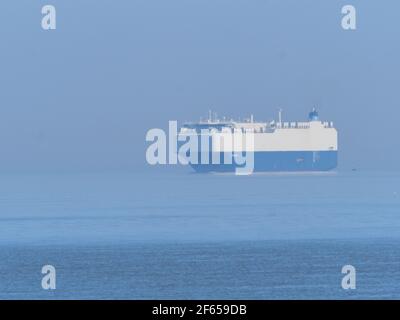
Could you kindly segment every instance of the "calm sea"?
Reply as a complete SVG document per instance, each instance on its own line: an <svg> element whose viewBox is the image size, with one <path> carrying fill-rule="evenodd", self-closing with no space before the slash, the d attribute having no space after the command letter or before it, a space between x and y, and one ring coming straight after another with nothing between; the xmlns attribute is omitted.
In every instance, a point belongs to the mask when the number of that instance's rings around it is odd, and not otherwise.
<svg viewBox="0 0 400 320"><path fill-rule="evenodd" d="M400 299L400 173L386 172L344 172L321 174L257 174L250 176L192 174L186 171L166 172L158 171L131 173L3 174L0 181L0 298L5 299L303 299ZM56 290L44 291L41 286L41 267L48 264L54 265L57 275ZM342 266L352 264L356 269L356 290L341 289Z"/></svg>

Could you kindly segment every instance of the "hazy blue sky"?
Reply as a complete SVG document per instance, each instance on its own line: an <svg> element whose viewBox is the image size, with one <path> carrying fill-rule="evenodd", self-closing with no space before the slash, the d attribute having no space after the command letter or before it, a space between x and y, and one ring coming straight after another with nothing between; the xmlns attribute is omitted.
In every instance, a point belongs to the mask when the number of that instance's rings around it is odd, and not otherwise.
<svg viewBox="0 0 400 320"><path fill-rule="evenodd" d="M113 169L129 169L145 165L145 134L149 128L166 127L168 120L192 120L206 114L211 107L221 115L245 116L253 112L256 118L264 120L276 116L277 107L284 107L284 118L295 120L303 119L313 105L318 105L322 119L334 121L339 131L340 168L398 168L400 161L399 140L400 108L400 5L400 1L242 0L115 0L111 1L83 0L56 1L12 0L0 3L0 171L11 171ZM52 3L57 8L57 31L41 30L41 6ZM344 31L341 27L341 9L347 3L357 7L357 31Z"/></svg>

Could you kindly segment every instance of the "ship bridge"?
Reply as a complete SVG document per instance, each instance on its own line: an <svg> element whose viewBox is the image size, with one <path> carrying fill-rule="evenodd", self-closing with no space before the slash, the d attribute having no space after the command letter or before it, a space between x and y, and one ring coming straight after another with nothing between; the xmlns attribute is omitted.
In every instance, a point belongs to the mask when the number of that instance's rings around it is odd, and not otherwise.
<svg viewBox="0 0 400 320"><path fill-rule="evenodd" d="M211 112L209 118L205 120L200 119L200 122L186 123L184 124L181 130L186 131L189 129L193 130L197 133L203 132L207 130L220 132L224 130L239 131L245 132L252 131L256 133L272 133L279 129L279 130L288 129L310 129L311 127L334 128L333 122L324 121L320 121L317 110L314 107L308 115L308 121L282 121L282 110L279 110L279 121L271 120L273 121L260 122L254 121L253 115L246 119L237 121L231 119L227 121L225 117L221 120L216 117L211 117Z"/></svg>

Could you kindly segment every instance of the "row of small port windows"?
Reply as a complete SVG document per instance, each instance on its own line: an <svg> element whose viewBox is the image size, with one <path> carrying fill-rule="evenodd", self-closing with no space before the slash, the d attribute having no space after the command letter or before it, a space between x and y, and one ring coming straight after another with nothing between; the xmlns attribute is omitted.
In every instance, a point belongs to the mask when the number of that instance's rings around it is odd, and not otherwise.
<svg viewBox="0 0 400 320"><path fill-rule="evenodd" d="M276 128L309 128L310 126L309 122L285 122L281 124L280 122L276 123ZM327 121L322 123L325 128L333 127L333 122L327 122Z"/></svg>

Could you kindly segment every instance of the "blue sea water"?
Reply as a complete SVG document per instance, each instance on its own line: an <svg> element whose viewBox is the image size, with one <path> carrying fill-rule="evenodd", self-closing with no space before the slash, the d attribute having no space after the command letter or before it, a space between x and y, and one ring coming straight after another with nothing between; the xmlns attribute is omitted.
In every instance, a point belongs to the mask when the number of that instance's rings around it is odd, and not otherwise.
<svg viewBox="0 0 400 320"><path fill-rule="evenodd" d="M192 174L188 171L164 171L157 170L134 173L2 174L0 182L0 298L7 299L363 299L400 299L400 172L350 172L283 174L257 174L250 176L238 176L227 174ZM57 289L46 291L41 288L41 267L47 264L53 265L57 272ZM357 270L355 291L341 289L342 265L352 264Z"/></svg>

